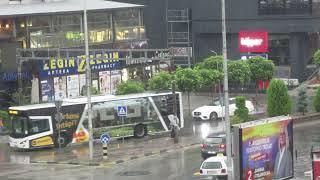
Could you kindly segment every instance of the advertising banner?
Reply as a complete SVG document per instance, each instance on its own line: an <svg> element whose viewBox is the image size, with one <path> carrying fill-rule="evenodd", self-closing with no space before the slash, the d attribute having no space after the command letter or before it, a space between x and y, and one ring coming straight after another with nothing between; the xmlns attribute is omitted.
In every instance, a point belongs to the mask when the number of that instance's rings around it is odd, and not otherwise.
<svg viewBox="0 0 320 180"><path fill-rule="evenodd" d="M53 95L53 91L54 93L53 88L54 90L53 85L53 83L51 79L47 79L49 80L43 80L40 82L41 86L41 101L44 102L52 102L54 100Z"/></svg>
<svg viewBox="0 0 320 180"><path fill-rule="evenodd" d="M86 61L85 56L80 56L76 57L73 57L61 59L54 59L43 61L40 63L40 67L39 75L41 78L48 77L53 77L69 75L76 74L85 73L86 63L85 64ZM98 54L94 55L90 55L90 64L92 72L99 72L97 71L116 69L120 67L119 54L118 52L109 52L111 53Z"/></svg>
<svg viewBox="0 0 320 180"><path fill-rule="evenodd" d="M54 88L55 96L55 100L62 100L67 97L66 94L66 77L64 76L62 77L55 77L54 80Z"/></svg>
<svg viewBox="0 0 320 180"><path fill-rule="evenodd" d="M121 82L121 71L111 71L111 94L115 94L117 85Z"/></svg>
<svg viewBox="0 0 320 180"><path fill-rule="evenodd" d="M79 96L79 80L78 75L69 75L71 76L67 76L67 97L70 98L75 98Z"/></svg>
<svg viewBox="0 0 320 180"><path fill-rule="evenodd" d="M320 152L313 152L313 159L312 166L313 170L312 172L313 176L313 180L320 180Z"/></svg>
<svg viewBox="0 0 320 180"><path fill-rule="evenodd" d="M268 52L268 33L266 32L254 32L240 31L238 37L238 41L239 51L242 53L246 53L250 52L257 53L264 53Z"/></svg>
<svg viewBox="0 0 320 180"><path fill-rule="evenodd" d="M110 71L101 71L103 72L99 72L99 89L102 94L110 94L111 92L111 76Z"/></svg>
<svg viewBox="0 0 320 180"><path fill-rule="evenodd" d="M274 180L287 179L293 177L293 159L292 155L293 145L293 125L292 120L288 118L284 120L272 122L269 122L253 126L245 127L241 129L240 152L241 162L240 160L242 178L240 179L247 180Z"/></svg>

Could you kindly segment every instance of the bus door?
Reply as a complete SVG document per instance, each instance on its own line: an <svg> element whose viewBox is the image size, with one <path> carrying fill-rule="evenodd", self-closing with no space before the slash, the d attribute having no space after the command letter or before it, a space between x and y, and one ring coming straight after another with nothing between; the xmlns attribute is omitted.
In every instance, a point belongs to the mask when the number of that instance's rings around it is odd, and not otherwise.
<svg viewBox="0 0 320 180"><path fill-rule="evenodd" d="M54 145L53 127L52 118L51 116L29 116L29 133L28 131L30 143L31 148L39 147L50 146Z"/></svg>

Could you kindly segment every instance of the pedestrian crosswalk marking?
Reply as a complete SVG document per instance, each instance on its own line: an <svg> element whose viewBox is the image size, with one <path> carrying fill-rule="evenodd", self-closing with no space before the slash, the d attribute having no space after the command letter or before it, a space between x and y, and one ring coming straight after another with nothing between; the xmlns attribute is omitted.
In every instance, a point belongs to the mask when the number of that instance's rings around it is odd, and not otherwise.
<svg viewBox="0 0 320 180"><path fill-rule="evenodd" d="M198 171L194 173L194 176L200 176L200 172Z"/></svg>

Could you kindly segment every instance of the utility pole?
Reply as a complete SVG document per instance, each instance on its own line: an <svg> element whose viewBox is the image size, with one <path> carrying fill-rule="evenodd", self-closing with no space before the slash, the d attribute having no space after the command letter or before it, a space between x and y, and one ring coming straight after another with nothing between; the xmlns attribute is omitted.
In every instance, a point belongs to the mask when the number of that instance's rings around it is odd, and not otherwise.
<svg viewBox="0 0 320 180"><path fill-rule="evenodd" d="M221 0L222 23L222 30L223 56L223 60L224 80L224 95L225 115L225 123L227 147L226 146L227 154L227 162L228 178L229 180L233 179L233 171L232 154L230 125L229 110L229 105L228 78L227 59L227 48L226 29L226 24L225 5L225 0Z"/></svg>
<svg viewBox="0 0 320 180"><path fill-rule="evenodd" d="M91 161L93 158L93 136L92 121L92 117L91 98L91 72L89 54L89 49L88 36L88 32L87 13L86 0L83 0L84 4L84 28L85 48L86 66L86 79L87 93L87 97L88 115L88 119L89 137L89 157Z"/></svg>

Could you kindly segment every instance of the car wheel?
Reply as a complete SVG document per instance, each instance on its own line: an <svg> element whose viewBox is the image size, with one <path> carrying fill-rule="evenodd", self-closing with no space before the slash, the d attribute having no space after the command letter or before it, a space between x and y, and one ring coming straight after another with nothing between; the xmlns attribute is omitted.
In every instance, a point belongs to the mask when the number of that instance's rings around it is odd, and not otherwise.
<svg viewBox="0 0 320 180"><path fill-rule="evenodd" d="M139 138L141 138L147 135L147 126L146 126L143 124L139 124L135 126L134 129L134 137Z"/></svg>
<svg viewBox="0 0 320 180"><path fill-rule="evenodd" d="M212 112L210 115L210 119L211 121L215 121L218 120L218 116L216 112Z"/></svg>

